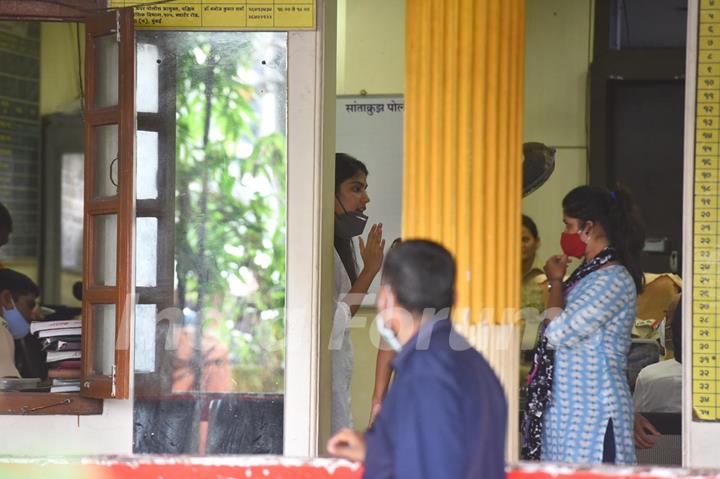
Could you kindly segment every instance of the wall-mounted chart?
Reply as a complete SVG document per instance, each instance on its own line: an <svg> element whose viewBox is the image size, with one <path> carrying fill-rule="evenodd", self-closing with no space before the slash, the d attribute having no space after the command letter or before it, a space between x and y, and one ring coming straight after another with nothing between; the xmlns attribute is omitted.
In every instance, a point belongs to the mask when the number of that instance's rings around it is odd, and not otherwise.
<svg viewBox="0 0 720 479"><path fill-rule="evenodd" d="M720 348L720 307L719 303L720 265L718 261L720 249L720 227L718 203L720 163L720 0L701 0L698 30L695 136L694 212L693 218L694 226L692 328L692 393L693 419L701 421L717 421L720 417L718 375Z"/></svg>

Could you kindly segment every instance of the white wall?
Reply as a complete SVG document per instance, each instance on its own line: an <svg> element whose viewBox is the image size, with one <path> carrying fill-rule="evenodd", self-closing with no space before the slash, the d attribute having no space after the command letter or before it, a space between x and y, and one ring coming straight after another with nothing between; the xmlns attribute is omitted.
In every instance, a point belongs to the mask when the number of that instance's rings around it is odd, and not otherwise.
<svg viewBox="0 0 720 479"><path fill-rule="evenodd" d="M337 63L337 95L357 95L364 91L368 94L395 94L404 92L405 0L338 0Z"/></svg>
<svg viewBox="0 0 720 479"><path fill-rule="evenodd" d="M30 455L35 457L46 456L132 454L133 411L133 400L105 400L102 415L82 416L62 416L58 415L46 416L12 416L0 415L0 451L3 456L19 456Z"/></svg>

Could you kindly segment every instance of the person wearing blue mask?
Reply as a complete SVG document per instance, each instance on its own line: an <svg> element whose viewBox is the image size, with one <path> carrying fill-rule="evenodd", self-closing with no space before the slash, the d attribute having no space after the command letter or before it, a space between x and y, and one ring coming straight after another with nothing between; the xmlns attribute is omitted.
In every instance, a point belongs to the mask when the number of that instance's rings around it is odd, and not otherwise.
<svg viewBox="0 0 720 479"><path fill-rule="evenodd" d="M367 191L368 168L360 161L345 153L336 153L335 190L334 281L334 300L333 323L330 345L332 361L332 400L331 423L332 432L352 426L350 396L350 389L353 367L353 353L348 327L350 320L359 308L372 282L382 266L385 242L382 235L382 224L373 224L365 242L361 236L365 228L368 218L364 213L370 200ZM353 241L354 237L359 237L359 247L363 265L359 273Z"/></svg>
<svg viewBox="0 0 720 479"><path fill-rule="evenodd" d="M13 339L13 353L15 365L21 377L30 377L43 379L47 377L47 368L45 355L39 342L36 337L30 334L30 322L34 316L40 291L37 285L27 276L11 269L3 268L0 272L0 303L5 329ZM7 353L7 346L3 344L3 358Z"/></svg>
<svg viewBox="0 0 720 479"><path fill-rule="evenodd" d="M507 407L502 386L486 360L453 329L450 318L455 296L456 266L451 254L439 244L423 240L409 240L389 251L383 267L381 287L377 300L378 312L377 327L384 341L397 353L392 362L395 379L373 424L363 436L349 429L343 429L327 442L328 452L338 457L364 462L364 478L426 479L435 478L474 478L497 479L505 477L504 453L507 416Z"/></svg>

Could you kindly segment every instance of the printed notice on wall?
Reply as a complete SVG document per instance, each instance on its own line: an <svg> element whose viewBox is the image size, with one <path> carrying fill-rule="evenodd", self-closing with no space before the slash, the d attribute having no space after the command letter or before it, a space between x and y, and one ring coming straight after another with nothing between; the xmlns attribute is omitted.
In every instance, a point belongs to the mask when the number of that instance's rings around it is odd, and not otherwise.
<svg viewBox="0 0 720 479"><path fill-rule="evenodd" d="M314 30L316 14L315 0L173 0L165 2L154 0L110 0L110 8L133 7L135 27L139 29L204 30Z"/></svg>

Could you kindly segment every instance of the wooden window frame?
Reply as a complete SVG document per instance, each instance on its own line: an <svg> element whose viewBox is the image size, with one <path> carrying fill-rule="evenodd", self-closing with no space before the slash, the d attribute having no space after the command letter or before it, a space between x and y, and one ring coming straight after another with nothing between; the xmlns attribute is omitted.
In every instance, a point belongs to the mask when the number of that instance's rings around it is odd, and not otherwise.
<svg viewBox="0 0 720 479"><path fill-rule="evenodd" d="M133 14L132 9L121 9L86 20L85 74L85 159L84 256L82 318L83 331L81 395L100 399L110 398L128 399L130 391L131 362L130 357L135 305L134 272L135 212L135 148L136 126L135 95L135 48ZM96 149L95 128L113 124L118 126L118 181L117 196L96 198L93 191ZM96 73L95 38L110 34L118 37L118 104L110 107L96 107L95 89ZM117 214L116 261L116 286L95 285L95 254L94 221L98 215ZM115 351L112 375L94 371L92 363L97 350L93 341L95 322L93 305L115 305Z"/></svg>
<svg viewBox="0 0 720 479"><path fill-rule="evenodd" d="M105 0L66 0L66 6L49 6L46 2L30 0L0 2L0 18L19 21L34 20L82 21L86 23L86 77L85 118L86 122L85 141L85 210L83 322L82 392L76 393L2 392L0 396L0 415L97 415L103 412L103 398L127 399L129 395L130 358L134 304L134 281L133 270L135 207L134 175L135 137L135 47L132 9L119 10L92 17L107 7ZM93 24L102 25L106 30L124 30L123 40L120 44L118 74L119 101L116 107L91 111L95 75L94 68L94 50L92 46ZM88 167L92 157L87 147L95 144L90 137L91 129L88 125L98 126L118 123L119 163L119 184L125 185L116 198L97 201L89 197L92 180L93 167ZM88 288L93 274L89 243L93 239L88 230L88 217L104 213L118 213L118 254L116 287ZM98 302L116 304L116 373L114 378L90 374L94 349L92 342L86 339L92 337L91 304Z"/></svg>
<svg viewBox="0 0 720 479"><path fill-rule="evenodd" d="M78 393L19 392L2 392L0 396L0 415L56 415L60 414L73 415L98 415L103 413L103 400L83 397Z"/></svg>

